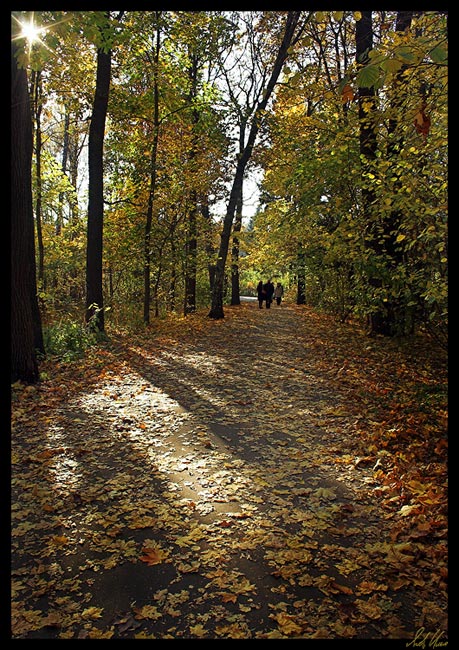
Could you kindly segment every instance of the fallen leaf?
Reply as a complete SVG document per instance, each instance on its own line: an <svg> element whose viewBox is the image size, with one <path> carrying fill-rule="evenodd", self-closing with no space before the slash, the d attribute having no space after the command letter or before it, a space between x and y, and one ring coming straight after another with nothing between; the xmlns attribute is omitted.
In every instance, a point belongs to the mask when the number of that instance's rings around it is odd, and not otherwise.
<svg viewBox="0 0 459 650"><path fill-rule="evenodd" d="M163 563L168 557L169 553L165 551L158 547L143 547L143 555L139 559L144 562L150 566Z"/></svg>

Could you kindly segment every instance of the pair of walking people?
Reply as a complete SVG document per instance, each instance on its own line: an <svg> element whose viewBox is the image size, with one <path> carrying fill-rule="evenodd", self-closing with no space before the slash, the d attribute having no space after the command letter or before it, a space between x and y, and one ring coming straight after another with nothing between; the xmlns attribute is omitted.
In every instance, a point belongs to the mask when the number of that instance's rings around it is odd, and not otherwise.
<svg viewBox="0 0 459 650"><path fill-rule="evenodd" d="M263 308L263 302L266 301L266 309L270 308L274 296L276 300L277 305L280 305L281 303L284 291L281 283L277 283L276 288L270 278L264 285L261 279L257 286L257 291L259 306L260 309Z"/></svg>

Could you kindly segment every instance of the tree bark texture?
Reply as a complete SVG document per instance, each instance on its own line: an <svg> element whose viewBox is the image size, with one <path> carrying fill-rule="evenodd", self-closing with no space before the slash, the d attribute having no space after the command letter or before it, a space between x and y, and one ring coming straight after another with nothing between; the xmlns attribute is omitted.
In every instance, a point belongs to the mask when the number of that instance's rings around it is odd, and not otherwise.
<svg viewBox="0 0 459 650"><path fill-rule="evenodd" d="M41 96L41 79L40 72L33 72L32 83L32 91L34 107L35 129L35 148L36 174L35 178L36 184L35 218L36 222L38 254L38 280L42 287L45 288L44 267L44 249L42 227L42 178L41 163L42 145L41 122L42 103Z"/></svg>
<svg viewBox="0 0 459 650"><path fill-rule="evenodd" d="M192 188L190 192L190 208L187 215L187 231L185 253L185 290L184 315L192 313L196 311L197 262L197 230L198 196L196 189ZM194 105L194 103L198 95L199 59L198 55L190 50L189 55L189 66L187 72L190 87L187 100L190 106L194 106L191 112L192 128L192 137L190 149L188 155L192 171L196 163L197 153L199 145L199 137L197 129L200 119L200 113Z"/></svg>
<svg viewBox="0 0 459 650"><path fill-rule="evenodd" d="M33 137L30 104L26 71L18 68L13 44L12 51L11 122L11 348L11 379L33 383L39 380L39 373L36 350L44 351L41 323L37 297L35 252L31 172Z"/></svg>
<svg viewBox="0 0 459 650"><path fill-rule="evenodd" d="M380 333L389 336L413 334L413 322L412 307L407 305L403 296L395 295L393 291L390 300L385 304L385 319L380 319L382 326ZM386 256L390 274L396 273L398 268L404 264L404 254L396 240L403 217L402 211L393 209L384 221L383 228ZM399 127L398 120L394 117L389 122L388 134L393 138L389 140L388 157L393 159L395 164L404 144L404 137L398 133ZM407 66L403 65L395 76L395 91L392 103L394 110L393 115L400 115L401 105L403 101L404 93L400 92L403 76ZM411 26L414 11L398 11L395 31L402 33ZM401 184L398 179L394 184L394 188L401 188Z"/></svg>
<svg viewBox="0 0 459 650"><path fill-rule="evenodd" d="M157 168L157 159L159 136L159 128L160 124L159 115L158 67L161 42L160 41L159 12L155 12L158 24L156 32L156 42L154 47L153 94L153 137L150 168L150 184L145 229L144 252L145 257L144 264L144 291L143 320L147 326L150 322L151 288L151 259L152 255L151 246L151 236L153 217L153 210L156 196ZM156 302L156 313L158 310L158 306Z"/></svg>
<svg viewBox="0 0 459 650"><path fill-rule="evenodd" d="M362 173L371 169L371 165L376 158L377 146L377 141L374 123L374 112L375 92L374 87L360 87L359 92L359 145L362 162ZM373 210L376 199L375 192L364 183L362 189L362 205L366 223L367 233L366 239L367 245L379 262L383 251L379 242L378 227ZM372 10L362 11L362 18L356 22L356 59L358 67L366 66L369 62L369 53L373 48ZM374 308L369 316L370 332L375 333L381 331L384 327L384 312L378 308ZM368 279L369 285L378 290L382 285L380 274L373 271Z"/></svg>
<svg viewBox="0 0 459 650"><path fill-rule="evenodd" d="M367 223L367 245L374 257L373 270L372 274L368 279L370 286L377 290L386 286L391 295L391 278L397 266L404 262L396 243L397 229L402 217L399 211L394 211L382 221L374 209L376 202L376 195L369 187L362 190L363 207ZM360 152L364 161L370 164L376 159L377 147L374 113L375 89L371 88L359 88ZM383 304L375 304L369 316L369 335L379 334L390 336L403 333L405 316L409 315L397 297L392 296ZM356 22L356 56L358 65L366 65L369 61L369 53L373 47L372 24L372 11L363 11L361 20ZM396 138L397 124L394 118L389 123L389 133L393 136L388 151L389 156L396 157L402 142ZM411 23L413 11L400 11L397 16L396 31L403 32ZM396 94L392 104L396 107L400 99ZM403 74L403 68L399 71L398 78Z"/></svg>
<svg viewBox="0 0 459 650"><path fill-rule="evenodd" d="M239 262L239 240L238 235L241 231L242 225L243 195L243 191L241 187L241 194L236 205L236 213L233 231L232 256L231 273L231 305L240 305L240 285Z"/></svg>
<svg viewBox="0 0 459 650"><path fill-rule="evenodd" d="M196 285L197 263L197 196L195 191L191 191L191 207L188 213L187 228L186 250L185 289L185 296L184 315L196 312Z"/></svg>
<svg viewBox="0 0 459 650"><path fill-rule="evenodd" d="M106 116L108 104L111 69L111 51L106 52L99 48L97 55L97 66L96 87L89 133L88 153L89 163L87 245L86 268L86 322L93 321L97 329L102 332L104 331L104 313L102 269L103 249L103 223L104 211L103 188L103 153Z"/></svg>
<svg viewBox="0 0 459 650"><path fill-rule="evenodd" d="M306 304L306 284L305 261L305 253L301 244L297 253L297 267L296 271L297 277L297 299L296 301L297 305L302 305Z"/></svg>

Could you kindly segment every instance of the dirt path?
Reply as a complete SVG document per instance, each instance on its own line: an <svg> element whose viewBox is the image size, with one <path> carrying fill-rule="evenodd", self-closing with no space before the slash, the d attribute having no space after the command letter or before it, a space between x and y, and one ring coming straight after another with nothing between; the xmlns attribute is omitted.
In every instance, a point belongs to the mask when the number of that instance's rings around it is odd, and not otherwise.
<svg viewBox="0 0 459 650"><path fill-rule="evenodd" d="M92 371L92 382L58 385L53 380L30 392L29 400L49 407L15 414L13 438L13 638L264 638L380 638L413 639L420 627L446 640L446 601L432 572L430 549L393 539L394 512L382 507L374 465L384 463L384 454L364 460L356 436L362 405L340 388L347 363L329 341L318 335L318 323L294 306L283 305L266 311L251 303L227 309L227 318L205 327L193 326L192 337L170 332L146 345L123 336L109 344Z"/></svg>

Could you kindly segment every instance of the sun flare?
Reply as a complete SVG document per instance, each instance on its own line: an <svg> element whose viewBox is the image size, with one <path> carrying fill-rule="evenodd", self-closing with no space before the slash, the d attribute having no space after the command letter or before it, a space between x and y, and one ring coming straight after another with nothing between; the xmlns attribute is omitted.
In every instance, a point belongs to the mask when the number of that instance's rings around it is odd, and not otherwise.
<svg viewBox="0 0 459 650"><path fill-rule="evenodd" d="M39 44L45 47L47 47L41 38L46 34L47 28L45 27L39 26L35 21L33 12L28 18L24 17L20 18L13 14L13 18L17 25L16 34L13 38L13 40L23 40L27 42L29 55L34 44Z"/></svg>
<svg viewBox="0 0 459 650"><path fill-rule="evenodd" d="M35 24L32 17L28 22L21 23L21 36L27 40L31 44L35 42L40 40L40 35L44 30Z"/></svg>

